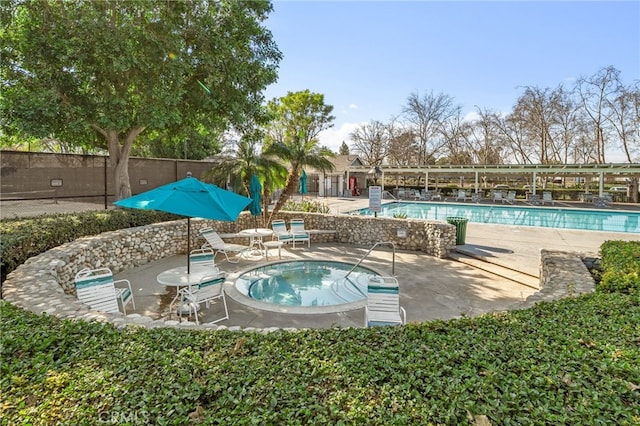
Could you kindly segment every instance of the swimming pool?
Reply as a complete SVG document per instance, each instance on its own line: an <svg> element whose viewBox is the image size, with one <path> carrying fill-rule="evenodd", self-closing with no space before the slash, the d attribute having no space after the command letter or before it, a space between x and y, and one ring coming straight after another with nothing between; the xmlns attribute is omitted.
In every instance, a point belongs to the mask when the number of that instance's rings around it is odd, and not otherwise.
<svg viewBox="0 0 640 426"><path fill-rule="evenodd" d="M447 217L463 217L474 223L479 223L571 229L614 232L640 233L640 213L628 211L573 209L569 208L502 206L468 204L456 203L427 203L394 202L383 205L378 215L384 217L392 217L399 214L405 215L409 218L446 221ZM368 208L356 211L361 215L374 215Z"/></svg>
<svg viewBox="0 0 640 426"><path fill-rule="evenodd" d="M306 260L304 261L287 261L277 262L251 269L241 274L235 282L235 288L241 294L261 303L261 309L270 304L278 307L303 307L305 313L313 313L313 308L336 307L336 312L350 309L347 305L351 304L353 309L364 306L369 277L381 275L368 268L359 266L354 269L354 265L345 262L322 260ZM321 309L321 313L326 313L327 309ZM353 271L345 278L353 268Z"/></svg>

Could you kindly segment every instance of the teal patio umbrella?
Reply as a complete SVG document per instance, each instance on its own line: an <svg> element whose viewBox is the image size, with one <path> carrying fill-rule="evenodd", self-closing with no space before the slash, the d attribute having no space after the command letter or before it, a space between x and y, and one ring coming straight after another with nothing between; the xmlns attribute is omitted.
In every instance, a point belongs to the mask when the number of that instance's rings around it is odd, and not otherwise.
<svg viewBox="0 0 640 426"><path fill-rule="evenodd" d="M299 179L299 192L302 196L307 193L307 177L306 173L303 169Z"/></svg>
<svg viewBox="0 0 640 426"><path fill-rule="evenodd" d="M190 217L199 217L213 220L230 221L235 221L239 215L252 200L249 198L221 188L212 184L205 183L189 175L187 178L161 186L125 199L114 202L116 206L136 209L161 211L187 217L187 259L190 252ZM190 272L190 266L187 260L187 271Z"/></svg>
<svg viewBox="0 0 640 426"><path fill-rule="evenodd" d="M256 217L262 212L261 202L262 196L261 197L262 190L262 186L257 176L256 175L252 175L249 189L251 197L251 201L249 205L250 214Z"/></svg>

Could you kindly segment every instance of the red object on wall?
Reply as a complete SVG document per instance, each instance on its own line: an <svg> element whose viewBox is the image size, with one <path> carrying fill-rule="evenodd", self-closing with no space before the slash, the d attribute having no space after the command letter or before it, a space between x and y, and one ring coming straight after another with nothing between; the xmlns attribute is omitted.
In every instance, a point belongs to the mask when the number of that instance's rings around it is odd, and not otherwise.
<svg viewBox="0 0 640 426"><path fill-rule="evenodd" d="M349 179L349 189L351 189L352 196L354 196L359 195L359 191L357 183L357 178L354 176L350 176Z"/></svg>

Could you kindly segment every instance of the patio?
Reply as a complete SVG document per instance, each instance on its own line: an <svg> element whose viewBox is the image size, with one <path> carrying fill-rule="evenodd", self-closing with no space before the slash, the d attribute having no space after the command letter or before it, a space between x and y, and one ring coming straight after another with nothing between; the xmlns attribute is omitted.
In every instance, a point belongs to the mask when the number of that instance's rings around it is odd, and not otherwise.
<svg viewBox="0 0 640 426"><path fill-rule="evenodd" d="M419 252L397 252L395 262L395 272L400 283L400 294L402 306L407 310L407 322L455 318L463 315L472 316L487 312L505 310L525 299L537 290L481 270L469 267L456 261L439 259ZM228 274L225 289L230 318L217 324L221 326L248 328L316 328L341 327L363 327L364 309L328 314L289 314L284 306L281 312L270 312L254 308L238 302L232 285L239 272L265 264L264 258L259 261L242 258L238 264L227 263L222 256L217 256L217 266ZM182 265L186 262L184 255L177 255L119 273L115 277L130 279L133 288L136 305L135 313L156 319L168 317L168 306L175 294L175 288L158 284L156 278L159 273L167 269ZM339 244L312 244L310 249L285 247L282 251L282 260L337 260L355 263L367 252L368 248ZM392 251L385 248L375 249L361 264L391 276ZM201 324L206 324L209 318L218 317L221 304L214 304L208 310L202 305L200 320ZM170 318L178 320L174 313Z"/></svg>

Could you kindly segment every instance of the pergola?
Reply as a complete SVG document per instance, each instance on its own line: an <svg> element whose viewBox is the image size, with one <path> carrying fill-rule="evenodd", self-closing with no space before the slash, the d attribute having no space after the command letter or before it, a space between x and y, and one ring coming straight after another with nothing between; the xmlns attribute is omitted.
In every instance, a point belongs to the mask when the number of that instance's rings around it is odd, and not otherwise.
<svg viewBox="0 0 640 426"><path fill-rule="evenodd" d="M532 175L532 193L536 194L536 182L538 174L545 175L557 174L575 176L585 175L593 177L597 175L599 183L599 196L603 196L605 175L619 175L640 176L640 163L611 163L607 164L558 164L548 165L544 164L530 165L435 165L413 166L377 166L373 168L362 166L352 166L347 169L347 181L350 173L360 173L380 175L384 192L384 178L385 174L405 175L410 174L416 175L424 174L425 180L425 191L428 190L429 174L435 175L450 174L473 174L475 178L475 193L479 192L479 177L492 174L499 175L509 174Z"/></svg>

